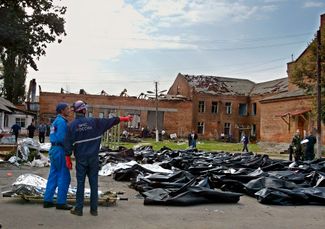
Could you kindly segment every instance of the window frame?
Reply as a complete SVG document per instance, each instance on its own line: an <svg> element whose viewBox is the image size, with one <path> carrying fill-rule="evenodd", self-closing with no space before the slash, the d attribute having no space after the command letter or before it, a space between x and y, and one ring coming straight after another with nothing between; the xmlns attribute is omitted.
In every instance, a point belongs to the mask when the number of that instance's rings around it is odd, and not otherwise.
<svg viewBox="0 0 325 229"><path fill-rule="evenodd" d="M232 103L230 102L226 102L225 105L226 110L226 114L230 115L231 113L232 115Z"/></svg>
<svg viewBox="0 0 325 229"><path fill-rule="evenodd" d="M204 134L205 124L204 122L198 122L197 125L197 133L200 134Z"/></svg>
<svg viewBox="0 0 325 229"><path fill-rule="evenodd" d="M211 113L214 114L218 114L218 108L219 110L218 102L216 101L212 101L211 104Z"/></svg>
<svg viewBox="0 0 325 229"><path fill-rule="evenodd" d="M25 128L26 126L26 118L20 117L15 117L15 123L17 123L21 128ZM24 120L24 122L20 121L23 120ZM24 123L24 125L21 124Z"/></svg>
<svg viewBox="0 0 325 229"><path fill-rule="evenodd" d="M257 114L257 103L252 103L251 111L251 115L254 116L258 115Z"/></svg>
<svg viewBox="0 0 325 229"><path fill-rule="evenodd" d="M205 101L199 101L198 104L198 112L200 113L204 113L205 111Z"/></svg>
<svg viewBox="0 0 325 229"><path fill-rule="evenodd" d="M238 108L238 115L241 116L247 116L248 114L248 104L246 103L239 103ZM240 108L244 107L245 105L245 112L243 113L241 113L242 109Z"/></svg>

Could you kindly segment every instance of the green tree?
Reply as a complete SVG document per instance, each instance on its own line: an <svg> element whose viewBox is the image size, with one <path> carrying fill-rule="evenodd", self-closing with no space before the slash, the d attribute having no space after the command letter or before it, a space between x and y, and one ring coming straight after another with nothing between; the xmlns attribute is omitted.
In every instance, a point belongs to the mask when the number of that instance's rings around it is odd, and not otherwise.
<svg viewBox="0 0 325 229"><path fill-rule="evenodd" d="M317 90L316 86L317 78L317 49L318 51L317 36L313 40L308 46L306 50L296 63L295 67L293 69L292 74L290 79L292 83L296 84L300 88L304 89L306 94L314 97L314 114L316 114L316 108ZM322 91L321 89L322 105L322 120L325 124L325 105L324 101L325 97L325 63L324 65L325 55L325 33L324 35L325 30L323 30L321 34L322 40L321 38L322 44L320 47L321 74L321 85Z"/></svg>
<svg viewBox="0 0 325 229"><path fill-rule="evenodd" d="M66 11L66 7L55 5L53 0L0 0L0 58L3 67L1 77L3 81L2 93L6 98L14 103L18 103L23 101L25 97L25 83L28 66L38 71L36 62L40 57L46 54L47 44L55 42L61 42L61 37L65 35L65 31L64 27L65 21L63 17Z"/></svg>

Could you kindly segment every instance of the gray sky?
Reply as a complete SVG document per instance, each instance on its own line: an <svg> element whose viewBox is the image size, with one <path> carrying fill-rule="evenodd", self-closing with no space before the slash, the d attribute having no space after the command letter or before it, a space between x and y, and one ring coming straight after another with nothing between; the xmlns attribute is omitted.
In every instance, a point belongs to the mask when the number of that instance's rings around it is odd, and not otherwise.
<svg viewBox="0 0 325 229"><path fill-rule="evenodd" d="M142 92L154 89L154 81L159 81L159 90L168 89L179 72L186 74L200 74L249 79L255 82L259 82L286 77L286 63L290 61L292 57L297 58L313 38L319 26L321 14L325 13L325 1L317 0L94 0L90 1L82 0L62 0L60 4L68 6L66 17L66 29L67 35L61 44L50 44L47 50L47 55L42 57L38 63L39 72L29 70L27 82L34 77L44 91L59 92L61 87L68 91L77 93L81 87L87 92L93 94L99 94L101 90L105 90L108 94L117 95L126 87L129 95L138 95Z"/></svg>

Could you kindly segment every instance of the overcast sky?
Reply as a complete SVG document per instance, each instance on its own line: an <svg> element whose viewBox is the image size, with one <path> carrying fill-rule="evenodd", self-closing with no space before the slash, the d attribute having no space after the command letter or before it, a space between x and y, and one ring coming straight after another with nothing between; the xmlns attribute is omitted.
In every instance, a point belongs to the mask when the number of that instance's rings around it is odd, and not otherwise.
<svg viewBox="0 0 325 229"><path fill-rule="evenodd" d="M320 15L325 13L325 0L319 0L91 0L62 0L60 3L68 7L65 18L67 35L61 44L50 44L47 50L47 55L42 57L38 63L39 72L29 70L26 84L34 77L44 91L59 92L61 87L70 92L77 93L82 88L89 94L99 94L101 90L105 90L108 94L117 95L126 87L129 95L136 96L143 92L154 89L154 81L159 81L159 90L169 89L178 73L201 75L209 75L247 79L257 82L261 82L286 77L286 63L299 56L313 38L320 25Z"/></svg>

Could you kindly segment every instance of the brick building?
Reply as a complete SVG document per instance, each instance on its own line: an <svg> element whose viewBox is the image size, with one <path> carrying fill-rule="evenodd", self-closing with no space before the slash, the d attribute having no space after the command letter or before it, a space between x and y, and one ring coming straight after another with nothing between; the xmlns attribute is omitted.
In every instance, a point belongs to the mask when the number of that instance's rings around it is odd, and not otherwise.
<svg viewBox="0 0 325 229"><path fill-rule="evenodd" d="M310 61L311 49L311 43L294 62L293 61L287 64L287 70L289 82L288 87L288 91L284 93L281 93L272 97L266 98L261 101L261 140L271 142L290 142L293 135L298 128L302 132L307 132L316 127L316 116L313 111L315 107L315 100L310 96L305 95L304 91L291 82L295 68L302 64L306 60ZM321 43L325 45L325 13L320 18ZM322 134L322 143L325 144L325 135ZM322 133L324 133L324 125L322 125ZM324 69L322 69L322 76L324 76ZM315 81L310 83L315 84ZM314 40L312 43L317 41Z"/></svg>
<svg viewBox="0 0 325 229"><path fill-rule="evenodd" d="M260 105L259 101L265 97L283 92L287 90L288 83L286 78L276 80L257 84L248 80L210 76L197 76L183 75L179 73L170 89L165 97L159 99L158 108L158 127L159 131L164 129L169 133L175 133L181 137L186 137L191 130L195 130L199 134L200 138L213 139L220 139L222 135L226 140L229 136L233 141L238 141L244 132L254 138L260 139ZM87 116L100 117L109 117L109 115L124 115L131 114L135 115L134 120L130 127L136 130L146 126L149 130L155 129L156 111L156 105L155 100L149 99L141 99L134 97L99 95L64 93L40 92L39 102L40 106L40 118L49 122L55 118L55 107L57 103L63 101L71 104L77 100L83 100L89 104Z"/></svg>
<svg viewBox="0 0 325 229"><path fill-rule="evenodd" d="M77 100L84 100L88 105L88 109L87 116L92 117L108 117L111 115L126 115L130 114L134 115L134 119L129 127L135 130L139 130L143 127L146 127L150 130L155 129L156 113L156 105L155 100L149 99L141 99L134 97L100 95L99 95L64 93L40 92L40 96L39 100L40 106L40 118L49 122L55 118L55 108L56 104L63 101L71 104ZM192 102L184 100L184 98L174 98L169 95L169 98L159 99L158 108L158 129L160 130L165 129L167 133L175 133L179 136L185 136L192 127Z"/></svg>
<svg viewBox="0 0 325 229"><path fill-rule="evenodd" d="M260 139L260 102L263 98L278 94L287 91L288 85L287 77L280 79L261 83L257 83L244 79L238 79L212 76L192 75L184 75L179 73L176 78L168 93L174 95L181 95L192 101L193 105L192 116L192 128L198 132L199 136L210 139L230 138L235 141L238 141L244 132L252 138Z"/></svg>

